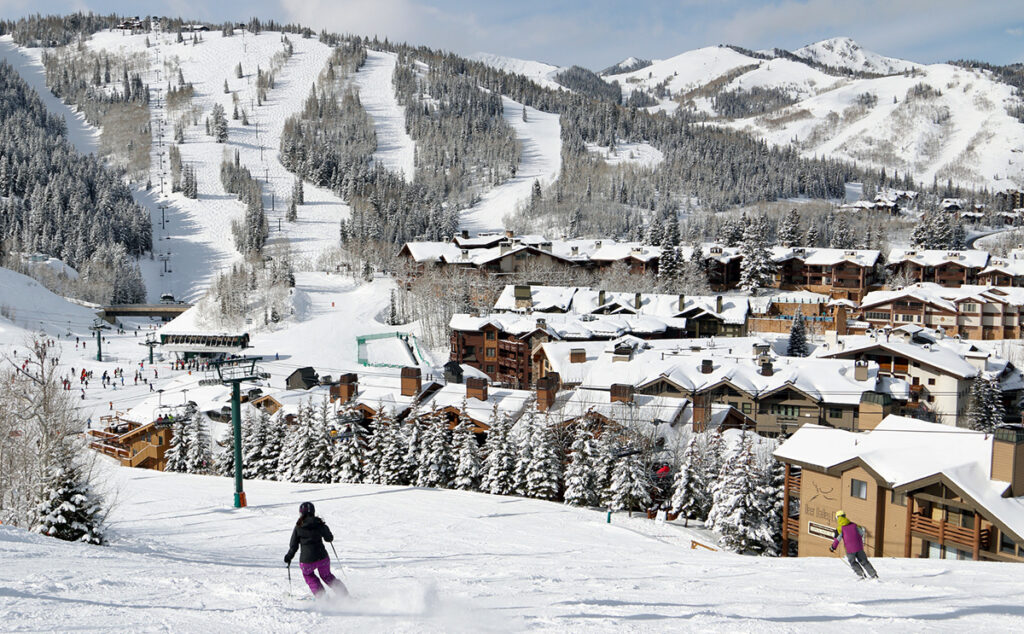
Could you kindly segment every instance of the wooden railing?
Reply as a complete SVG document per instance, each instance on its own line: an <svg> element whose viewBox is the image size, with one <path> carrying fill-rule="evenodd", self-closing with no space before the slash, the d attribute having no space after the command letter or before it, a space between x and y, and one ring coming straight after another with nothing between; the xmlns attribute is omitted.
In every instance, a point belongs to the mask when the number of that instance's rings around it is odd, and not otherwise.
<svg viewBox="0 0 1024 634"><path fill-rule="evenodd" d="M717 552L717 549L714 548L693 540L691 540L691 550L695 550L699 548L714 552Z"/></svg>
<svg viewBox="0 0 1024 634"><path fill-rule="evenodd" d="M142 450L131 456L126 466L136 467L148 459L158 460L158 447L155 445L149 444Z"/></svg>
<svg viewBox="0 0 1024 634"><path fill-rule="evenodd" d="M123 461L130 458L130 451L125 447L111 443L99 441L94 441L89 444L90 448L104 454L118 459Z"/></svg>
<svg viewBox="0 0 1024 634"><path fill-rule="evenodd" d="M785 519L787 531L787 535L789 539L796 540L799 535L799 517L789 517Z"/></svg>
<svg viewBox="0 0 1024 634"><path fill-rule="evenodd" d="M974 542L974 529L959 527L943 521L935 521L925 516L914 513L911 517L911 530L939 544L950 542L972 550ZM990 529L981 529L980 546L982 550L987 549L990 543L991 533Z"/></svg>
<svg viewBox="0 0 1024 634"><path fill-rule="evenodd" d="M799 497L801 486L801 478L799 474L795 475L791 474L786 476L786 485L788 486L790 497L795 498Z"/></svg>

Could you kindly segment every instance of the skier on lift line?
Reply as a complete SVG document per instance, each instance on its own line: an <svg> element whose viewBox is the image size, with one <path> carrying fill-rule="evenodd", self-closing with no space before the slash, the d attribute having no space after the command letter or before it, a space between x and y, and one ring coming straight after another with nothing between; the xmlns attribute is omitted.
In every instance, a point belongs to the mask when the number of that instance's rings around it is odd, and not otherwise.
<svg viewBox="0 0 1024 634"><path fill-rule="evenodd" d="M861 527L849 520L844 511L840 510L836 514L837 523L838 527L835 534L835 538L830 548L830 552L834 552L842 540L846 551L846 556L850 566L860 578L870 578L877 579L878 575L868 559L864 550Z"/></svg>
<svg viewBox="0 0 1024 634"><path fill-rule="evenodd" d="M285 563L289 566L297 550L300 550L300 569L306 582L315 597L324 596L324 589L321 580L341 596L348 596L348 591L344 584L330 572L330 559L323 542L333 543L333 535L323 520L315 515L315 508L312 502L303 502L299 508L300 516L293 530L288 551L284 558Z"/></svg>

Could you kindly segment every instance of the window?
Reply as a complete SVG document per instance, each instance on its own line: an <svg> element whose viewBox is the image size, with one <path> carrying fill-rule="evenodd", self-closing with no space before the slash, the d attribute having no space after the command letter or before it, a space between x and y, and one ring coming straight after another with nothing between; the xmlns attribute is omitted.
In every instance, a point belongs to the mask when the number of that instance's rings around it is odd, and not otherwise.
<svg viewBox="0 0 1024 634"><path fill-rule="evenodd" d="M867 499L867 483L856 479L851 479L851 496L860 499Z"/></svg>
<svg viewBox="0 0 1024 634"><path fill-rule="evenodd" d="M486 334L486 339L489 340L495 340L496 338L496 331L488 331L484 334Z"/></svg>
<svg viewBox="0 0 1024 634"><path fill-rule="evenodd" d="M842 418L843 414L842 409L836 408L828 408L828 418Z"/></svg>
<svg viewBox="0 0 1024 634"><path fill-rule="evenodd" d="M485 351L485 356L488 358L494 358L496 354L496 349L494 348L486 348Z"/></svg>
<svg viewBox="0 0 1024 634"><path fill-rule="evenodd" d="M1016 544L1011 538L1002 531L1000 531L1000 552L1012 555L1016 555Z"/></svg>
<svg viewBox="0 0 1024 634"><path fill-rule="evenodd" d="M776 403L772 403L770 406L770 412L771 414L786 418L798 418L800 415L800 406L794 405L788 405Z"/></svg>
<svg viewBox="0 0 1024 634"><path fill-rule="evenodd" d="M486 367L486 372L492 375L495 371L495 366L492 364L488 364Z"/></svg>
<svg viewBox="0 0 1024 634"><path fill-rule="evenodd" d="M742 402L742 413L747 414L751 414L752 410L751 403L746 402Z"/></svg>
<svg viewBox="0 0 1024 634"><path fill-rule="evenodd" d="M928 381L928 385L933 386L937 383L936 382L935 378L929 378Z"/></svg>
<svg viewBox="0 0 1024 634"><path fill-rule="evenodd" d="M889 319L889 314L884 312L874 312L870 311L866 313L866 318L869 320L878 320L885 321Z"/></svg>
<svg viewBox="0 0 1024 634"><path fill-rule="evenodd" d="M907 504L907 497L906 493L898 493L892 490L890 500L892 504L905 507Z"/></svg>

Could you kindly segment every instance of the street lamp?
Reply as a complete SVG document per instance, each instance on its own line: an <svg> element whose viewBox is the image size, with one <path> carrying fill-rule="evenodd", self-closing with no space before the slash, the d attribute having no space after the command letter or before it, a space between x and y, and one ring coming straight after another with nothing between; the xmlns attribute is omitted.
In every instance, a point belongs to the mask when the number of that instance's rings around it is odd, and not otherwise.
<svg viewBox="0 0 1024 634"><path fill-rule="evenodd" d="M245 493L243 489L240 406L240 383L262 379L269 379L270 375L256 367L256 363L263 357L241 357L237 358L211 362L211 366L216 373L216 378L210 377L199 381L200 385L231 385L231 413L234 442L233 446L235 490L234 499L234 507L239 508L247 506Z"/></svg>

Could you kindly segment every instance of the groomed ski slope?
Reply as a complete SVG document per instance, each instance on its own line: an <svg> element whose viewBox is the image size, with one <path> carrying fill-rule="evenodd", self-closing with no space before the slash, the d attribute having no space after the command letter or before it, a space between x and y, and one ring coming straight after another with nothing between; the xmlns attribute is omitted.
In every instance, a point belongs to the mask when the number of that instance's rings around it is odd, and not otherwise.
<svg viewBox="0 0 1024 634"><path fill-rule="evenodd" d="M367 49L367 57L364 64L355 75L355 84L359 90L360 100L364 108L373 120L376 135L377 149L374 155L374 161L383 165L389 171L402 175L407 182L412 182L415 174L415 143L406 130L405 114L404 109L397 101L392 80L398 57L395 53L375 51Z"/></svg>
<svg viewBox="0 0 1024 634"><path fill-rule="evenodd" d="M515 176L504 183L484 193L477 204L462 213L461 228L472 232L499 231L505 229L505 220L530 198L533 184L536 179L544 187L556 181L561 171L561 149L560 122L558 114L543 112L527 106L527 122L522 120L523 105L502 95L503 118L512 127L521 146L521 161Z"/></svg>
<svg viewBox="0 0 1024 634"><path fill-rule="evenodd" d="M72 545L0 526L0 612L6 630L243 631L451 632L810 631L838 628L847 631L1018 631L1024 624L1024 609L1018 602L1024 583L1016 564L876 559L882 582L859 582L839 558L761 559L691 549L687 530L617 513L608 525L602 512L570 508L554 503L465 492L368 485L320 485L246 481L249 508L232 510L230 478L179 475L116 467L105 462L98 468L118 500L110 517L111 547ZM312 500L335 534L341 575L353 595L348 601L311 602L295 564L292 568L291 596L283 558L300 501Z"/></svg>

